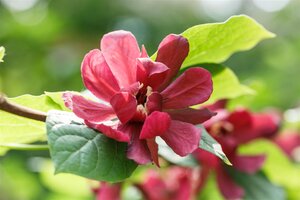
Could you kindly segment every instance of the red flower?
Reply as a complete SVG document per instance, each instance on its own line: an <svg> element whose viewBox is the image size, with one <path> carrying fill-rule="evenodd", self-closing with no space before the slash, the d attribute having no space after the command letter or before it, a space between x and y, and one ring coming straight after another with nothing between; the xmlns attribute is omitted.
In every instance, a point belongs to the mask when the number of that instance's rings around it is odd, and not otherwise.
<svg viewBox="0 0 300 200"><path fill-rule="evenodd" d="M100 187L94 190L95 196L96 194L96 200L121 200L121 183L116 183L112 184L105 182L100 182Z"/></svg>
<svg viewBox="0 0 300 200"><path fill-rule="evenodd" d="M151 170L147 171L146 179L141 183L135 185L141 190L143 195L146 200L187 200L192 199L195 195L195 187L194 189L195 184L199 178L199 173L197 171L190 168L176 167L169 167L165 172L161 173L155 172L157 171Z"/></svg>
<svg viewBox="0 0 300 200"><path fill-rule="evenodd" d="M65 103L78 117L83 118L89 127L96 129L105 135L118 141L129 142L127 156L140 164L144 164L153 161L158 165L158 147L155 141L155 137L160 136L179 156L184 156L194 151L198 146L201 134L200 130L194 126L205 121L215 114L206 109L196 110L188 107L193 105L203 103L210 97L212 90L212 82L210 73L206 70L199 67L190 68L172 82L189 51L188 41L183 36L170 34L159 44L156 60L152 62L143 46L141 53L135 38L130 32L122 31L116 31L104 35L101 41L101 50L95 49L89 52L83 60L81 69L83 81L87 89L102 101L98 102L89 100L79 95L68 92L64 94Z"/></svg>
<svg viewBox="0 0 300 200"><path fill-rule="evenodd" d="M300 135L298 132L294 131L284 131L284 132L279 134L279 135L274 138L274 142L282 149L289 158L297 162L300 162Z"/></svg>
<svg viewBox="0 0 300 200"><path fill-rule="evenodd" d="M257 172L262 166L265 159L265 155L238 155L237 152L238 145L244 144L259 137L267 137L274 134L278 128L278 122L273 115L267 114L255 114L243 109L237 110L231 113L228 113L224 110L218 110L218 115L205 123L204 124L209 133L220 143L224 152L232 163L234 169L250 174ZM240 199L244 194L244 190L232 180L229 174L228 174L224 165L217 157L210 153L199 149L194 152L194 155L203 167L202 176L203 181L199 187L202 187L210 171L214 170L216 173L217 182L221 192L226 199Z"/></svg>

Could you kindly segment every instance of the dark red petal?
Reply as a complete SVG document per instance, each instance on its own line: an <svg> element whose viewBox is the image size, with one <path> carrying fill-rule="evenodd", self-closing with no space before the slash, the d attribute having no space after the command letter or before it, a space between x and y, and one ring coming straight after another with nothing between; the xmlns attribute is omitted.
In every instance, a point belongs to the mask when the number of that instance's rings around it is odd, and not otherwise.
<svg viewBox="0 0 300 200"><path fill-rule="evenodd" d="M146 104L146 108L150 114L151 113L154 111L161 111L162 109L162 97L158 92L154 92L150 94L147 99Z"/></svg>
<svg viewBox="0 0 300 200"><path fill-rule="evenodd" d="M128 158L133 160L137 163L143 165L148 163L152 160L150 152L146 142L146 140L140 140L139 138L140 132L142 128L140 125L136 124L128 124L126 127L126 128L127 129L122 131L128 132L131 136L131 141L129 145L128 146L127 156Z"/></svg>
<svg viewBox="0 0 300 200"><path fill-rule="evenodd" d="M218 113L212 112L209 109L205 108L199 109L185 108L183 109L178 109L168 110L164 110L164 112L166 112L170 115L173 120L176 120L185 122L193 124L198 124L202 123L206 121L217 114Z"/></svg>
<svg viewBox="0 0 300 200"><path fill-rule="evenodd" d="M127 92L121 92L114 95L111 100L110 103L112 105L113 109L120 121L124 124L128 122L134 115L136 111L137 106L137 102L134 96L131 94Z"/></svg>
<svg viewBox="0 0 300 200"><path fill-rule="evenodd" d="M120 125L119 121L108 121L101 123L95 123L87 121L85 121L85 124L89 127L97 130L108 137L121 142L129 142L130 140L130 136L128 133L118 130Z"/></svg>
<svg viewBox="0 0 300 200"><path fill-rule="evenodd" d="M196 160L202 165L211 169L216 169L219 165L220 167L220 159L218 157L211 153L202 149L199 148L193 152L193 155Z"/></svg>
<svg viewBox="0 0 300 200"><path fill-rule="evenodd" d="M170 126L171 120L170 116L167 113L156 111L152 113L146 118L146 119L143 125L139 138L142 139L150 139L155 137L164 135L169 128Z"/></svg>
<svg viewBox="0 0 300 200"><path fill-rule="evenodd" d="M133 83L136 82L136 60L140 55L140 51L135 37L130 32L124 31L114 31L104 35L101 41L101 49L104 57L106 61L112 72L116 78L121 88L126 88Z"/></svg>
<svg viewBox="0 0 300 200"><path fill-rule="evenodd" d="M226 99L223 99L219 100L212 104L204 106L207 108L212 111L218 111L216 110L226 109L226 107L228 100Z"/></svg>
<svg viewBox="0 0 300 200"><path fill-rule="evenodd" d="M101 185L97 192L97 195L96 200L121 200L121 185L120 183L116 183L112 184L104 182L101 182Z"/></svg>
<svg viewBox="0 0 300 200"><path fill-rule="evenodd" d="M109 101L112 96L117 92L119 91L119 86L115 78L105 60L103 56L101 51L98 49L94 49L89 52L84 58L81 67L81 71L83 82L87 89L91 91L94 95L101 99L105 101Z"/></svg>
<svg viewBox="0 0 300 200"><path fill-rule="evenodd" d="M238 170L241 171L252 174L256 172L261 169L262 165L263 165L266 158L266 156L264 155L246 156L242 155L236 155L232 160L233 167Z"/></svg>
<svg viewBox="0 0 300 200"><path fill-rule="evenodd" d="M148 139L146 140L147 144L148 147L151 155L151 157L154 163L159 167L160 167L158 157L158 145L155 141L155 138L151 138L153 139Z"/></svg>
<svg viewBox="0 0 300 200"><path fill-rule="evenodd" d="M189 45L187 39L182 36L173 34L171 34L166 37L163 40L160 44L158 48L157 56L156 61L164 63L170 70L164 80L163 83L159 89L160 91L164 89L171 81L177 74L184 60L188 54L189 50Z"/></svg>
<svg viewBox="0 0 300 200"><path fill-rule="evenodd" d="M65 102L65 105L69 108L79 117L83 119L95 122L99 122L111 119L116 116L112 108L109 106L96 102L86 99L83 96L77 95L71 92L66 92L63 94L63 98Z"/></svg>
<svg viewBox="0 0 300 200"><path fill-rule="evenodd" d="M206 101L210 96L212 92L212 81L210 73L206 70L202 68L197 67L195 68L191 68L187 70L172 83L164 91L160 92L163 97L163 109L175 109L186 108L186 107L202 103Z"/></svg>
<svg viewBox="0 0 300 200"><path fill-rule="evenodd" d="M240 199L244 196L244 192L243 188L242 188L236 184L222 168L219 168L217 171L217 181L219 188L225 199L233 200Z"/></svg>
<svg viewBox="0 0 300 200"><path fill-rule="evenodd" d="M191 124L179 121L173 120L171 120L171 124L169 128L165 134L160 137L172 148L175 153L181 156L185 156L192 152L198 148L201 136L201 131L195 126Z"/></svg>
<svg viewBox="0 0 300 200"><path fill-rule="evenodd" d="M278 129L279 125L279 123L278 119L271 114L264 114L256 113L258 114L253 114L248 111L244 109L239 109L230 114L230 115L227 120L234 126L234 130L233 130L232 134L236 139L238 143L244 143L249 142L249 141L259 137L266 137L275 134Z"/></svg>
<svg viewBox="0 0 300 200"><path fill-rule="evenodd" d="M150 86L153 90L154 91L156 91L163 81L167 75L169 68L165 65L162 63L158 62L154 62L149 58L139 58L138 61L138 71L137 76L138 74L137 80L141 82L146 86Z"/></svg>

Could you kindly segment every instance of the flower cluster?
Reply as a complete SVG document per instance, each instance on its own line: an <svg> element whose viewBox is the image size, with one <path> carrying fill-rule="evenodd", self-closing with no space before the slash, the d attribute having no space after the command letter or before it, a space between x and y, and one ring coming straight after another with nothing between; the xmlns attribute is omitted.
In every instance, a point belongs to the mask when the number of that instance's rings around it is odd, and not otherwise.
<svg viewBox="0 0 300 200"><path fill-rule="evenodd" d="M221 145L224 152L232 163L233 165L233 169L249 174L253 174L260 170L265 160L265 155L241 155L237 153L238 147L255 139L263 137L270 137L277 133L279 126L279 121L277 115L266 113L253 113L245 109L240 108L232 112L229 112L223 108L225 104L218 101L216 104L207 107L218 112L217 116L204 123L204 125L207 130ZM210 153L200 149L198 149L193 154L203 167L201 172L202 174L202 187L205 183L205 181L211 171L215 171L218 185L221 192L226 199L240 199L244 194L244 190L236 183L231 178L226 169L227 168L217 157Z"/></svg>
<svg viewBox="0 0 300 200"><path fill-rule="evenodd" d="M100 101L88 99L80 95L68 91L63 95L66 106L72 110L77 116L85 120L86 125L117 141L128 143L127 157L142 165L152 161L158 165L158 146L154 139L159 135L179 156L185 156L198 148L201 135L200 131L195 125L203 122L215 115L207 109L193 109L189 106L203 103L209 98L212 92L212 81L210 73L205 69L198 67L189 68L176 78L180 68L189 51L189 45L187 39L179 35L172 34L163 39L158 48L155 61L149 58L144 46L140 49L135 38L130 32L122 31L116 31L104 35L101 41L101 50L97 49L91 50L84 58L81 68L83 82L87 89L95 95Z"/></svg>

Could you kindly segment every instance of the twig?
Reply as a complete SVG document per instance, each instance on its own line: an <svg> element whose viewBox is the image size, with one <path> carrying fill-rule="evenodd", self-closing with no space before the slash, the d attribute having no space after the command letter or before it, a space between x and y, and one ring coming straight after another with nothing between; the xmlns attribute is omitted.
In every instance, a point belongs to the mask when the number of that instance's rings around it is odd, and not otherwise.
<svg viewBox="0 0 300 200"><path fill-rule="evenodd" d="M13 114L27 118L28 118L44 122L46 121L47 114L44 112L36 110L23 106L19 105L15 103L11 102L8 101L3 94L0 94L0 110L2 110Z"/></svg>

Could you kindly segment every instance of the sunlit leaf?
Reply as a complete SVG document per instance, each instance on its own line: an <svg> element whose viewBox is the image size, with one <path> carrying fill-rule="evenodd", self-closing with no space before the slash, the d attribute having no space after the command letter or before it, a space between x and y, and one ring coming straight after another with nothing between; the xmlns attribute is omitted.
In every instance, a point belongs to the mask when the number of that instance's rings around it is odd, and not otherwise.
<svg viewBox="0 0 300 200"><path fill-rule="evenodd" d="M201 128L201 134L202 132L201 138L200 145L199 147L204 150L209 152L217 156L221 159L224 160L222 161L228 165L232 165L227 157L223 151L221 145L212 137L210 135L203 126L200 125L197 127Z"/></svg>
<svg viewBox="0 0 300 200"><path fill-rule="evenodd" d="M240 83L238 79L231 69L222 65L218 64L204 64L200 66L208 70L209 70L212 76L213 84L213 92L211 96L207 102L204 102L207 104L215 102L218 100L223 99L233 99L242 96L247 95L251 95L255 94L255 91L244 85Z"/></svg>
<svg viewBox="0 0 300 200"><path fill-rule="evenodd" d="M14 146L19 143L20 144L24 144L31 143L39 141L46 141L46 132L45 123L38 121L33 120L5 112L0 110L0 151L0 155L4 155L7 150L9 150L9 145L14 144ZM52 109L56 109L58 110L62 108L57 104L45 95L36 96L28 95L23 95L18 97L12 98L8 98L8 100L27 107L46 112Z"/></svg>
<svg viewBox="0 0 300 200"><path fill-rule="evenodd" d="M190 28L183 32L182 35L188 39L190 47L189 55L188 56L183 64L183 68L197 64L204 63L219 63L223 62L227 59L234 53L240 51L248 50L254 47L258 43L262 40L276 36L267 30L250 17L243 15L233 16L223 23L214 23L198 25Z"/></svg>
<svg viewBox="0 0 300 200"><path fill-rule="evenodd" d="M127 143L121 143L106 137L102 134L91 129L84 125L81 119L77 118L73 113L60 111L49 111L46 122L47 126L48 141L50 148L50 153L55 166L55 173L70 173L92 179L113 182L120 181L130 176L137 166L137 165L134 161L127 159L126 152Z"/></svg>
<svg viewBox="0 0 300 200"><path fill-rule="evenodd" d="M63 100L62 97L63 92L45 92L45 95L49 97L53 101L60 106L60 107L59 111L60 110L70 111L70 109L68 109L65 105Z"/></svg>

